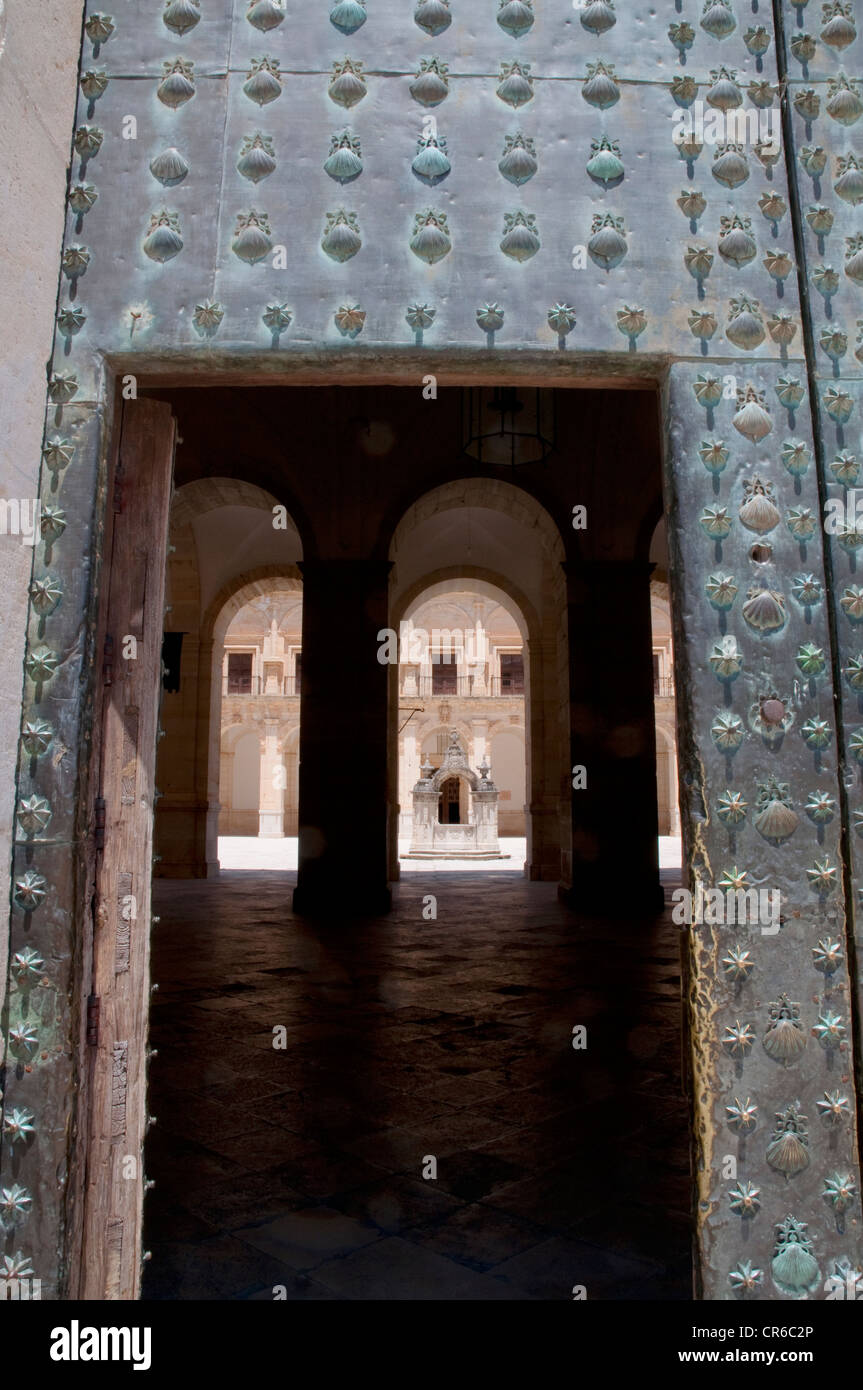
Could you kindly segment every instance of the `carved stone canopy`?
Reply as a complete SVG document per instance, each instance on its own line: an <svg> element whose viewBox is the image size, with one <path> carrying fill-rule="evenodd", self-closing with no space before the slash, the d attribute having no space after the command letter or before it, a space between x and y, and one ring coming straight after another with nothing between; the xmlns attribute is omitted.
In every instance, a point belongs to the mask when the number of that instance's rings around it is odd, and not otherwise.
<svg viewBox="0 0 863 1390"><path fill-rule="evenodd" d="M489 778L490 767L485 759L479 770L480 776L471 770L457 730L452 728L449 735L449 741L440 767L435 773L427 759L422 767L423 779L416 785L424 791L438 792L445 781L451 776L460 776L466 779L472 792L497 790Z"/></svg>

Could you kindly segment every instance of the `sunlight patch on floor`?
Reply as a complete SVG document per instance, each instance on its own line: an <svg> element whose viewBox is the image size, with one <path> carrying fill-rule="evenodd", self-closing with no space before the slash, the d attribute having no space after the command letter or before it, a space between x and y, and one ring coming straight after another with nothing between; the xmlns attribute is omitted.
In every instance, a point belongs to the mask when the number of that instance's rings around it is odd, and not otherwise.
<svg viewBox="0 0 863 1390"><path fill-rule="evenodd" d="M249 837L221 836L218 842L219 861L222 870L273 870L296 871L298 859L297 837L287 837L276 839ZM502 838L500 842L502 853L509 855L509 859L468 861L400 859L402 873L502 871L521 871L525 862L526 842L524 838ZM674 837L659 837L659 868L679 868L681 863L681 839ZM399 841L399 857L407 853L410 841Z"/></svg>

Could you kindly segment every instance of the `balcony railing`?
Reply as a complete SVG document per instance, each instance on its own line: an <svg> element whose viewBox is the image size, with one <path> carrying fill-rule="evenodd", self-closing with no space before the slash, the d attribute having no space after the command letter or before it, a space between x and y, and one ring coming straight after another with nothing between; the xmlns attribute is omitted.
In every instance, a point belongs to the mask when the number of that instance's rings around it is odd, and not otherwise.
<svg viewBox="0 0 863 1390"><path fill-rule="evenodd" d="M432 677L419 677L415 682L416 690L407 690L403 680L400 689L400 698L410 698L415 693L418 698L495 698L520 697L525 694L523 682L511 681L503 683L501 677L492 677L481 684L473 676L462 676L444 683L438 682ZM300 683L293 677L286 677L277 683L266 683L259 677L254 677L244 688L226 678L222 680L222 697L291 697L300 695ZM654 678L654 695L663 698L675 698L674 682L672 677Z"/></svg>
<svg viewBox="0 0 863 1390"><path fill-rule="evenodd" d="M524 683L517 681L503 682L501 677L493 677L480 682L474 676L463 676L441 681L429 676L424 676L416 679L408 689L406 681L402 680L400 693L402 698L411 698L415 692L417 697L422 699L519 697L524 695Z"/></svg>
<svg viewBox="0 0 863 1390"><path fill-rule="evenodd" d="M258 676L251 678L250 682L240 683L223 676L222 685L222 697L241 697L264 696L282 697L299 696L300 692L300 683L293 677L286 677L279 681L266 681Z"/></svg>

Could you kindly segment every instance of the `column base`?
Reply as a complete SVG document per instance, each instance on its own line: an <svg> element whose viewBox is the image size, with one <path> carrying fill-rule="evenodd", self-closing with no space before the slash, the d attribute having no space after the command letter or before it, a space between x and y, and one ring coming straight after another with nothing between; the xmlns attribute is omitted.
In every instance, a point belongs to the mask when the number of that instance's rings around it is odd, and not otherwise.
<svg viewBox="0 0 863 1390"><path fill-rule="evenodd" d="M561 879L561 873L560 864L539 863L525 861L524 872L529 881L536 882L550 882L559 883Z"/></svg>

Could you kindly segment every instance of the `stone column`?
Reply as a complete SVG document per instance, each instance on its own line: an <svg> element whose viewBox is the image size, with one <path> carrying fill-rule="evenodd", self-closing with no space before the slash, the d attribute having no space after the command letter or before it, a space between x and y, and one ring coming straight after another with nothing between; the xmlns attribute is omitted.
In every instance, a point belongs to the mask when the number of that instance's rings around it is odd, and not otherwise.
<svg viewBox="0 0 863 1390"><path fill-rule="evenodd" d="M402 752L404 776L407 791L419 777L419 761L416 743L416 735L409 724L402 736L403 742L403 748Z"/></svg>
<svg viewBox="0 0 863 1390"><path fill-rule="evenodd" d="M470 634L467 634L468 652L471 659L465 663L473 678L472 688L474 696L484 696L489 693L489 681L491 674L488 668L488 652L489 644L484 625L484 604L478 604L474 608L475 617L474 626Z"/></svg>
<svg viewBox="0 0 863 1390"><path fill-rule="evenodd" d="M278 735L278 720L266 719L264 736L261 745L259 820L258 838L281 838L284 834L283 818L284 802L285 772Z"/></svg>
<svg viewBox="0 0 863 1390"><path fill-rule="evenodd" d="M298 913L312 915L381 913L392 905L387 880L387 667L378 661L378 632L388 626L388 562L360 560L315 560L303 562L303 678L300 742L299 870L293 906ZM350 743L334 736L334 730L345 729L347 705L350 709Z"/></svg>
<svg viewBox="0 0 863 1390"><path fill-rule="evenodd" d="M295 750L290 749L284 752L285 778L285 786L283 824L285 836L295 836L297 832L297 754Z"/></svg>
<svg viewBox="0 0 863 1390"><path fill-rule="evenodd" d="M413 730L413 725L409 723L401 737L402 741L399 775L398 779L401 828L403 834L409 834L412 829L412 787L420 777L419 757L416 734Z"/></svg>
<svg viewBox="0 0 863 1390"><path fill-rule="evenodd" d="M656 763L649 583L651 564L622 561L566 565L569 626L571 746L570 768L585 767L586 786L572 790L572 885L561 889L561 895L576 911L606 915L649 915L663 908L663 895L659 879Z"/></svg>

